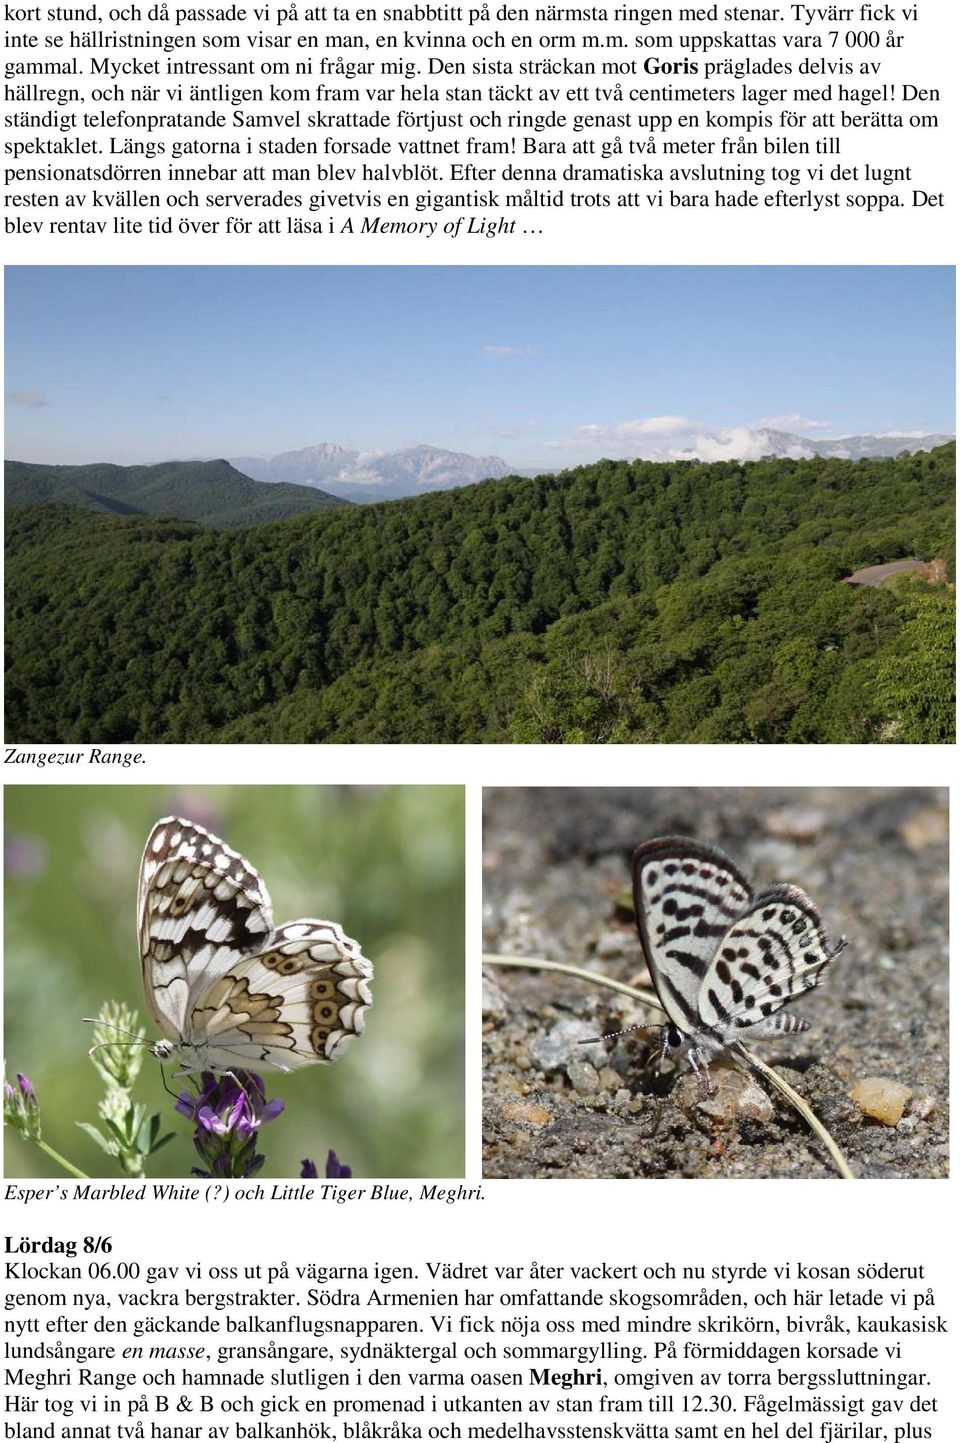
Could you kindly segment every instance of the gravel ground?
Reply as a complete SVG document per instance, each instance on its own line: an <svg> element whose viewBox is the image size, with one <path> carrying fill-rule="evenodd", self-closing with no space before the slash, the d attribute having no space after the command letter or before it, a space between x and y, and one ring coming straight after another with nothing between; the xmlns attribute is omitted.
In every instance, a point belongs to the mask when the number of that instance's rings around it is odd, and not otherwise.
<svg viewBox="0 0 960 1443"><path fill-rule="evenodd" d="M540 788L487 790L484 797L484 952L551 959L650 986L629 900L630 856L637 843L659 835L687 835L721 846L758 886L786 880L805 888L819 905L828 935L846 935L850 943L824 975L823 985L793 1005L812 1025L807 1034L750 1044L792 1084L827 1125L860 1178L946 1177L948 1169L947 792L939 789ZM601 987L557 974L489 966L484 968L484 1174L489 1177L835 1177L822 1146L792 1108L761 1079L725 1062L713 1065L716 1094L704 1097L685 1062L660 1072L655 1031L662 1015ZM640 1023L645 1030L583 1048L576 1040ZM878 1120L868 1094L879 1094Z"/></svg>

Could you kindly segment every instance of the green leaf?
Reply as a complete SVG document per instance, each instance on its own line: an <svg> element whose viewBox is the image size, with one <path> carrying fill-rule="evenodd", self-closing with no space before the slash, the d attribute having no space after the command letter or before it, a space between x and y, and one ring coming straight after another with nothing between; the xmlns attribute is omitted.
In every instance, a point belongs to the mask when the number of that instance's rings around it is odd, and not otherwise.
<svg viewBox="0 0 960 1443"><path fill-rule="evenodd" d="M113 1119L109 1118L104 1118L103 1120L106 1126L113 1134L121 1146L125 1148L128 1146L131 1140L129 1130L130 1113L128 1111L123 1127Z"/></svg>
<svg viewBox="0 0 960 1443"><path fill-rule="evenodd" d="M117 1146L113 1140L105 1137L94 1125L83 1122L77 1122L76 1125L95 1141L108 1155L116 1156Z"/></svg>
<svg viewBox="0 0 960 1443"><path fill-rule="evenodd" d="M154 1114L147 1118L141 1118L136 1136L136 1140L139 1151L145 1155L149 1155L156 1147L155 1141L161 1125L161 1114Z"/></svg>

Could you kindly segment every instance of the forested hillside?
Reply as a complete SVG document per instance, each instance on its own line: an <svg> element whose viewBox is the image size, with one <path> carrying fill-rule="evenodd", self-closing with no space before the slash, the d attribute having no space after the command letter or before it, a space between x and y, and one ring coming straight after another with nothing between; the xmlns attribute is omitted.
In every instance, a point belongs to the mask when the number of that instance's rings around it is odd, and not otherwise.
<svg viewBox="0 0 960 1443"><path fill-rule="evenodd" d="M936 742L953 737L953 585L903 577L882 588L845 586L840 579L860 567L909 555L953 563L955 447L893 459L768 461L746 464L602 462L556 477L512 478L375 507L349 507L240 531L202 531L185 523L123 518L52 505L18 508L8 517L8 740L452 742Z"/></svg>
<svg viewBox="0 0 960 1443"><path fill-rule="evenodd" d="M105 463L74 466L52 466L8 460L4 464L5 474L4 497L7 508L36 502L74 504L83 508L123 515L173 516L216 527L238 527L310 513L322 508L346 504L342 500L315 488L290 484L270 484L253 480L222 460L199 462L175 461L146 466L121 466Z"/></svg>

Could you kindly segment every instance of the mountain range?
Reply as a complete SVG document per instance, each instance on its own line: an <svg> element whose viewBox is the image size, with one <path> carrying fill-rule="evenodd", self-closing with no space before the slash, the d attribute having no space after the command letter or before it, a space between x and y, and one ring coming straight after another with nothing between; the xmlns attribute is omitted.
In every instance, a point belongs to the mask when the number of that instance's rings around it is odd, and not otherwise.
<svg viewBox="0 0 960 1443"><path fill-rule="evenodd" d="M167 462L154 465L125 467L105 463L75 466L49 466L9 460L5 462L5 504L9 507L41 502L63 503L122 516L171 516L217 528L243 527L270 520L279 520L347 503L314 487L285 483L269 487L241 473L224 460L193 462Z"/></svg>
<svg viewBox="0 0 960 1443"><path fill-rule="evenodd" d="M947 743L954 734L953 568L955 446L862 461L772 458L741 464L606 460L553 475L510 477L371 506L331 505L277 524L203 526L171 515L120 515L75 504L16 505L8 509L5 583L7 740L214 743ZM915 558L926 562L880 587L871 583ZM239 473L220 461L230 484Z"/></svg>
<svg viewBox="0 0 960 1443"><path fill-rule="evenodd" d="M150 465L121 466L107 463L56 466L8 460L5 464L5 500L7 507L42 502L64 503L118 515L175 517L218 529L250 526L267 520L280 520L331 507L394 500L472 485L484 480L543 475L540 470L514 467L498 456L476 456L421 444L392 452L363 452L334 443L322 443L272 456L166 462ZM816 440L766 427L703 432L667 454L654 438L645 448L642 437L634 440L630 458L662 462L772 457L805 461L820 456L857 460L932 450L953 438L935 434L856 435Z"/></svg>
<svg viewBox="0 0 960 1443"><path fill-rule="evenodd" d="M361 451L335 443L321 443L267 457L232 457L230 463L236 470L259 481L321 488L332 495L360 503L397 499L514 475L533 476L554 468L517 468L499 456L476 456L421 444L391 452ZM928 451L953 439L949 435L893 433L882 436L860 434L836 438L813 439L766 427L704 430L691 445L662 444L665 438L624 438L616 450L619 459L678 460L760 459L765 456L801 460L821 456L853 459L894 456L903 451ZM565 462L575 465L574 458L568 455Z"/></svg>
<svg viewBox="0 0 960 1443"><path fill-rule="evenodd" d="M235 457L230 463L238 470L258 481L320 487L335 496L357 502L376 502L443 490L519 473L499 456L477 457L427 445L417 445L392 452L360 451L334 443L321 443L269 457Z"/></svg>
<svg viewBox="0 0 960 1443"><path fill-rule="evenodd" d="M812 459L816 456L855 460L866 458L895 457L903 452L930 451L953 440L953 434L929 433L889 433L884 435L858 434L840 437L810 438L765 427L745 429L749 444L743 448L749 456L771 456L795 459ZM693 448L694 453L689 459L713 460L718 458L709 453L710 447ZM732 431L712 433L721 441L741 437L741 427ZM684 452L671 459L685 459L689 453Z"/></svg>

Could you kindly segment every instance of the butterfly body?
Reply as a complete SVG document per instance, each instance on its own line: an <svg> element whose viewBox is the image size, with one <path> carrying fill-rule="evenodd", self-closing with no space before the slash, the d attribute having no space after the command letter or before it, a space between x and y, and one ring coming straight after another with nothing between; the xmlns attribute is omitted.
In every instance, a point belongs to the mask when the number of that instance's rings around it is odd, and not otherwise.
<svg viewBox="0 0 960 1443"><path fill-rule="evenodd" d="M184 1073L248 1068L288 1071L311 1062L331 1062L351 1038L363 1031L365 1008L370 1005L371 964L337 923L308 918L275 926L265 885L251 865L207 829L179 817L159 820L149 836L141 863L138 897L138 929L147 1004L162 1037L151 1050L161 1061L176 1060Z"/></svg>
<svg viewBox="0 0 960 1443"><path fill-rule="evenodd" d="M822 971L846 944L844 938L832 944L825 935L816 906L802 889L782 883L755 893L737 866L720 849L685 838L660 838L639 846L633 860L634 905L639 933L654 986L668 1019L661 1035L663 1054L684 1053L697 1070L753 1035L796 1033L809 1027L803 1019L782 1010L788 1001L819 984Z"/></svg>

